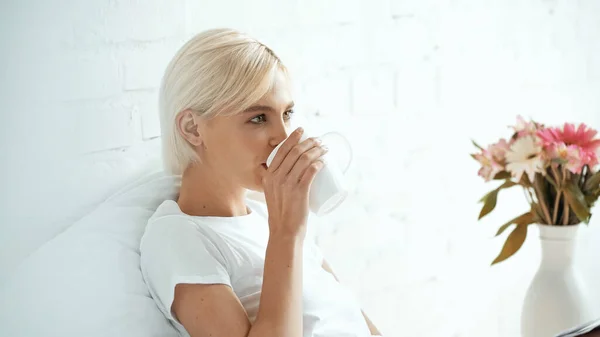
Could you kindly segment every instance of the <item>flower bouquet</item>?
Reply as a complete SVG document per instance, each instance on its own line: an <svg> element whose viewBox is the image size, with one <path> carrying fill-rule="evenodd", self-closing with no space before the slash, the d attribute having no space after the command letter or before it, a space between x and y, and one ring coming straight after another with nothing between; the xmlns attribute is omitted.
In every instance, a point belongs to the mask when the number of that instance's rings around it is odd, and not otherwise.
<svg viewBox="0 0 600 337"><path fill-rule="evenodd" d="M597 168L600 155L600 139L596 138L597 132L584 124L576 125L567 122L561 127L548 127L534 121L527 121L519 115L516 125L511 127L514 131L510 140L502 139L486 148L472 142L481 151L471 156L482 165L478 173L486 182L494 180L502 182L500 186L488 193L479 201L483 203L479 219L490 213L496 206L499 191L514 186L521 186L530 205L530 210L512 219L500 227L495 236L502 234L511 225L516 225L508 236L500 253L492 263L493 265L510 257L520 249L526 238L528 225L533 224L556 226L570 226L583 222L587 224L591 217L591 209L600 195L600 173Z"/></svg>

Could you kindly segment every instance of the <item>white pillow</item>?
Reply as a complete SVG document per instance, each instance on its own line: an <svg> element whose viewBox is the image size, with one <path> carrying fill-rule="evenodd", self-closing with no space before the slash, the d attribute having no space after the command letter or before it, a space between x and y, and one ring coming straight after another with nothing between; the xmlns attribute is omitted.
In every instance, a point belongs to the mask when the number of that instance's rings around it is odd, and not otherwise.
<svg viewBox="0 0 600 337"><path fill-rule="evenodd" d="M10 199L0 200L0 285L4 282L24 260L45 243L67 229L80 219L95 209L108 197L127 184L150 172L158 172L162 166L160 137L120 151L106 151L67 158L59 157L50 162L44 162L42 170L38 164L25 165L37 169L30 172L24 168L22 174L10 176L13 187L7 186L9 193L5 193ZM7 189L0 183L0 190Z"/></svg>
<svg viewBox="0 0 600 337"><path fill-rule="evenodd" d="M60 337L91 336L125 336L130 337L167 336L178 336L177 332L164 317L155 304L149 293L141 275L139 263L139 242L148 219L163 200L176 198L180 184L180 179L160 172L154 172L121 190L56 237L45 244L26 259L4 284L0 293L0 336L54 336Z"/></svg>

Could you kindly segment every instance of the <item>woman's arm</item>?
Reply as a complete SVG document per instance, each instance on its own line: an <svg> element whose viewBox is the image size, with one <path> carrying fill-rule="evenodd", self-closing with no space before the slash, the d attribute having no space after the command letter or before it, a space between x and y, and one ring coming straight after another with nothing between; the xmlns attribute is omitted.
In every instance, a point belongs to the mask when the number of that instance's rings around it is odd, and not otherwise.
<svg viewBox="0 0 600 337"><path fill-rule="evenodd" d="M266 336L281 336L300 337L303 333L302 296L303 252L303 239L296 237L277 237L272 233L267 246L262 291L257 319L266 329L252 329L249 337L255 336L259 337Z"/></svg>
<svg viewBox="0 0 600 337"><path fill-rule="evenodd" d="M278 237L272 236L267 246L261 298L257 317L255 322L251 326L246 312L230 286L219 284L214 285L202 284L180 284L176 286L175 297L172 307L173 314L185 328L192 337L226 336L233 337L262 337L279 336L300 337L302 333L302 269L303 245L301 239L292 237Z"/></svg>
<svg viewBox="0 0 600 337"><path fill-rule="evenodd" d="M372 336L379 336L382 334L381 333L376 327L373 323L364 312L364 311L360 310L369 328L370 332ZM335 279L335 280L339 282L339 280L335 274L334 273L331 267L325 259L323 261L322 268L331 274Z"/></svg>

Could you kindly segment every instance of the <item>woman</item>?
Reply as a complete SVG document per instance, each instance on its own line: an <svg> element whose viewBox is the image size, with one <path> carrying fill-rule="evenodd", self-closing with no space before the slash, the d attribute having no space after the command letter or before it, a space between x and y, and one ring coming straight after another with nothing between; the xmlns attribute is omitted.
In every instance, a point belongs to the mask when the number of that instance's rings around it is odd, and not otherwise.
<svg viewBox="0 0 600 337"><path fill-rule="evenodd" d="M182 335L195 337L222 336L233 337L368 336L380 334L360 309L349 290L340 285L314 242L307 237L308 192L313 179L323 165L319 158L328 150L314 137L299 142L303 129L291 130L290 121L294 112L287 70L273 51L254 39L230 29L214 29L195 36L178 51L166 69L160 90L160 112L165 168L170 173L182 176L180 194L176 201L168 200L161 204L149 221L141 243L141 269L152 296L161 310ZM247 198L247 190L264 193L266 204ZM268 168L265 163L270 152L281 142L285 142Z"/></svg>

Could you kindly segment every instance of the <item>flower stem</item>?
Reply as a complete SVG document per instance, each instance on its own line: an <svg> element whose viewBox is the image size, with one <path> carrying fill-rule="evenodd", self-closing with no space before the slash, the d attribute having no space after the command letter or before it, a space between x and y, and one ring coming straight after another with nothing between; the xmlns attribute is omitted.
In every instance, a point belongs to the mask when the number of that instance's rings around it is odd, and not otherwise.
<svg viewBox="0 0 600 337"><path fill-rule="evenodd" d="M559 202L562 194L562 190L559 190L557 193L553 210L552 224L555 225L557 224L557 217L559 205Z"/></svg>
<svg viewBox="0 0 600 337"><path fill-rule="evenodd" d="M569 224L570 210L569 204L565 197L564 204L564 214L563 223L565 226ZM562 172L563 176L563 181L562 186L564 186L568 177L568 173L564 167L563 168Z"/></svg>
<svg viewBox="0 0 600 337"><path fill-rule="evenodd" d="M550 225L552 224L552 219L548 210L548 208L546 204L545 196L543 195L542 194L539 188L539 181L538 179L534 185L534 190L536 193L537 198L540 205L541 206L544 213L545 219L547 224Z"/></svg>
<svg viewBox="0 0 600 337"><path fill-rule="evenodd" d="M559 184L558 187L561 188L564 183L565 182L560 180L562 180L560 175L555 165L552 165L552 170L554 174L554 179L557 184Z"/></svg>
<svg viewBox="0 0 600 337"><path fill-rule="evenodd" d="M552 224L557 226L560 219L557 219L558 214L558 210L560 206L560 204L559 204L562 194L562 187L564 183L562 182L562 178L558 170L556 165L551 164L551 170L553 174L554 181L556 182L556 186L554 186L557 190L553 211Z"/></svg>
<svg viewBox="0 0 600 337"><path fill-rule="evenodd" d="M569 219L569 208L568 201L567 203L565 199L564 206L563 223L565 226L568 225Z"/></svg>

